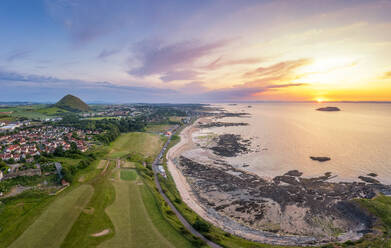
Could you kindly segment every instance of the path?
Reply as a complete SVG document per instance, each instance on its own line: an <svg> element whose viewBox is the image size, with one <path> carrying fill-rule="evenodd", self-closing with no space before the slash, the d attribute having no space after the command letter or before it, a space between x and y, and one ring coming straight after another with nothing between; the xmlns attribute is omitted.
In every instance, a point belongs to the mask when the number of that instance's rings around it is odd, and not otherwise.
<svg viewBox="0 0 391 248"><path fill-rule="evenodd" d="M188 231L195 236L199 238L208 244L210 247L215 248L222 248L221 246L211 241L204 236L195 229L192 226L182 215L176 208L170 200L163 191L162 189L157 175L159 174L158 166L160 158L162 157L168 146L171 140L172 135L176 134L174 132L168 139L164 145L158 156L156 158L152 165L154 176L155 183L157 188L164 199L181 222Z"/></svg>

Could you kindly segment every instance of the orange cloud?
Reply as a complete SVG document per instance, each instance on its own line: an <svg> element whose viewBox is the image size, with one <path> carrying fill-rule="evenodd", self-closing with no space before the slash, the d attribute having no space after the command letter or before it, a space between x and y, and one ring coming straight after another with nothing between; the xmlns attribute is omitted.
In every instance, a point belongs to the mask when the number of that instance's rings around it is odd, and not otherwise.
<svg viewBox="0 0 391 248"><path fill-rule="evenodd" d="M248 72L244 74L244 77L271 77L269 76L277 77L289 74L298 68L312 63L312 59L305 58L303 59L293 60L281 62L268 67L260 67L255 70Z"/></svg>

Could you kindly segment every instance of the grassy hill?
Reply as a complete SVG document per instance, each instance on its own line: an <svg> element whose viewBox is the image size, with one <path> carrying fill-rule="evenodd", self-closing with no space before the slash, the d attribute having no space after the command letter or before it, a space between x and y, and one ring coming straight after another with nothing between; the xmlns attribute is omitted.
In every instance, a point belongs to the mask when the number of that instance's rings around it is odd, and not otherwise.
<svg viewBox="0 0 391 248"><path fill-rule="evenodd" d="M79 112L88 111L90 107L79 98L69 94L65 96L53 106L73 112Z"/></svg>

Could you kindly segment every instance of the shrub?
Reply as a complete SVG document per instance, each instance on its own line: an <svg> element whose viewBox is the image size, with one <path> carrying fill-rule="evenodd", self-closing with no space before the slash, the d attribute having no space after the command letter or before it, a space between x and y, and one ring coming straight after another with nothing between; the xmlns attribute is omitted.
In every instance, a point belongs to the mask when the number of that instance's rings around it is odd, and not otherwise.
<svg viewBox="0 0 391 248"><path fill-rule="evenodd" d="M197 218L193 224L192 225L195 229L201 232L208 232L210 229L210 225L207 223L203 221L197 217Z"/></svg>

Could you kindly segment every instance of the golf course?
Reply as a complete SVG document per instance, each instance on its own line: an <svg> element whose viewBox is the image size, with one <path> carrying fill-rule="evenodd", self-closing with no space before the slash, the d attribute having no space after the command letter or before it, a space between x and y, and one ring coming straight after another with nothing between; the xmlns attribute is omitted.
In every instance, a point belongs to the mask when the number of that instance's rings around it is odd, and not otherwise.
<svg viewBox="0 0 391 248"><path fill-rule="evenodd" d="M115 247L144 247L193 247L192 242L165 218L159 200L154 192L153 184L147 183L139 171L144 166L145 162L141 163L142 159L152 158L158 154L165 141L161 136L149 133L136 132L122 134L116 141L109 145L106 153L91 165L94 169L87 171L88 175L81 173L78 181L60 193L35 217L31 225L27 227L25 231L14 240L9 247L15 248L22 247L102 247L106 248ZM138 159L135 161L129 161L129 156Z"/></svg>

